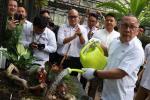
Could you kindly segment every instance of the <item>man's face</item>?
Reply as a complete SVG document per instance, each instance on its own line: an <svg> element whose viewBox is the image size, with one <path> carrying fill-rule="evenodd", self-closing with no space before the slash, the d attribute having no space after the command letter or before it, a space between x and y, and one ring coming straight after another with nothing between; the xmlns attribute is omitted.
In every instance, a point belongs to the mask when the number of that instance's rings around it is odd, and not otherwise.
<svg viewBox="0 0 150 100"><path fill-rule="evenodd" d="M105 24L104 22L106 30L113 30L116 25L116 21L114 17L111 16L107 16L105 19Z"/></svg>
<svg viewBox="0 0 150 100"><path fill-rule="evenodd" d="M37 34L42 34L44 32L45 28L43 29L39 28L35 26L33 26L33 32Z"/></svg>
<svg viewBox="0 0 150 100"><path fill-rule="evenodd" d="M95 17L91 16L89 16L88 20L88 24L89 28L95 27L97 23L97 19Z"/></svg>
<svg viewBox="0 0 150 100"><path fill-rule="evenodd" d="M16 1L10 0L8 3L8 13L11 17L12 16L17 12L17 6L18 6Z"/></svg>
<svg viewBox="0 0 150 100"><path fill-rule="evenodd" d="M46 12L41 15L47 18L50 18L50 15Z"/></svg>
<svg viewBox="0 0 150 100"><path fill-rule="evenodd" d="M134 38L134 37L138 35L139 31L138 26L139 28L139 26L138 22L136 18L131 16L126 16L124 17L123 17L122 21L120 23L119 29L121 37L120 35L120 38L122 42L128 42Z"/></svg>
<svg viewBox="0 0 150 100"><path fill-rule="evenodd" d="M25 18L27 15L25 8L21 7L18 7L17 12L17 13L21 15Z"/></svg>
<svg viewBox="0 0 150 100"><path fill-rule="evenodd" d="M68 17L69 25L70 25L74 27L75 26L79 23L79 16L77 11L73 10L72 10L68 13Z"/></svg>

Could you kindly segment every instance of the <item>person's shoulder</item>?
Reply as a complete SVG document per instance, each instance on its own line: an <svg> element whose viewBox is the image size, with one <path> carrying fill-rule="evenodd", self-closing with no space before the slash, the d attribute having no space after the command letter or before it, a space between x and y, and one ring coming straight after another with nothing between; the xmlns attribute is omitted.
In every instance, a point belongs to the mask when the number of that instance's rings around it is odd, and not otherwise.
<svg viewBox="0 0 150 100"><path fill-rule="evenodd" d="M54 33L52 30L47 27L46 26L44 33L50 34L48 33Z"/></svg>
<svg viewBox="0 0 150 100"><path fill-rule="evenodd" d="M106 29L98 29L97 31L98 33L102 33L103 32L104 34L105 30Z"/></svg>
<svg viewBox="0 0 150 100"><path fill-rule="evenodd" d="M120 34L118 31L114 30L113 29L113 33L118 34Z"/></svg>
<svg viewBox="0 0 150 100"><path fill-rule="evenodd" d="M144 47L146 48L150 48L150 43L149 43Z"/></svg>
<svg viewBox="0 0 150 100"><path fill-rule="evenodd" d="M88 26L84 24L80 25L83 26L85 28L89 27Z"/></svg>
<svg viewBox="0 0 150 100"><path fill-rule="evenodd" d="M78 25L81 31L86 31L87 33L87 29L82 25Z"/></svg>
<svg viewBox="0 0 150 100"><path fill-rule="evenodd" d="M95 31L95 34L102 35L105 33L105 29L99 29Z"/></svg>
<svg viewBox="0 0 150 100"><path fill-rule="evenodd" d="M137 49L142 49L143 50L142 44L140 40L136 37L135 37L130 41L129 45L130 43L132 45L134 49L139 50Z"/></svg>
<svg viewBox="0 0 150 100"><path fill-rule="evenodd" d="M29 25L32 25L32 22L28 21L30 20L25 20L25 23Z"/></svg>
<svg viewBox="0 0 150 100"><path fill-rule="evenodd" d="M84 30L86 26L84 25L83 25L78 24L79 28L84 28Z"/></svg>
<svg viewBox="0 0 150 100"><path fill-rule="evenodd" d="M64 29L69 27L69 25L67 24L63 24L59 26L59 29Z"/></svg>

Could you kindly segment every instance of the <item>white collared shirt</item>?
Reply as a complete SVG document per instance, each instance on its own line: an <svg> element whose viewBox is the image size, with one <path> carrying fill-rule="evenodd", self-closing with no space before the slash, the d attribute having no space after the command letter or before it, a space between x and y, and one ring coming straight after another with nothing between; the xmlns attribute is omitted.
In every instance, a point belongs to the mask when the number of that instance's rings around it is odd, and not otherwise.
<svg viewBox="0 0 150 100"><path fill-rule="evenodd" d="M109 47L110 44L113 40L114 39L120 36L120 32L119 34L118 32L114 30L110 33L105 29L100 29L93 35L92 39L93 38L99 39L106 47Z"/></svg>
<svg viewBox="0 0 150 100"><path fill-rule="evenodd" d="M33 49L33 55L37 60L35 63L41 64L43 66L44 63L49 60L49 53L51 53L56 52L57 46L56 42L56 38L54 32L50 30L50 29L46 27L43 33L41 34L34 34L34 36L32 31L29 33L25 34L25 39L24 37L23 43L25 47L29 47L29 45L31 42L35 42L39 44L39 43L41 44L45 44L45 48L43 50Z"/></svg>
<svg viewBox="0 0 150 100"><path fill-rule="evenodd" d="M123 43L118 39L116 39L112 42L108 51L109 51L108 62L106 66L105 70L110 70L114 68L118 68L126 72L129 75L127 75L120 79L104 79L104 83L102 95L102 99L105 100L133 100L134 94L135 82L136 84L137 78L137 74L141 65L144 63L144 51L141 44L140 40L135 37L128 43Z"/></svg>
<svg viewBox="0 0 150 100"><path fill-rule="evenodd" d="M146 63L144 66L145 69L142 77L140 85L145 88L149 90L150 90L150 76L149 78L150 74L150 44L147 44L145 48L145 58L147 62Z"/></svg>
<svg viewBox="0 0 150 100"><path fill-rule="evenodd" d="M80 50L83 46L84 45L80 43L79 37L77 37L68 43L67 44L63 44L64 39L67 37L73 36L75 33L75 28L74 28L69 25L65 24L66 25L61 26L59 29L57 36L58 42L58 46L57 53L61 55L64 55L66 53L69 46L69 44L71 44L70 48L68 52L68 56L73 57L79 57ZM87 32L86 29L82 26L78 24L78 25L80 29L82 34L85 41L86 44L88 40L87 36Z"/></svg>

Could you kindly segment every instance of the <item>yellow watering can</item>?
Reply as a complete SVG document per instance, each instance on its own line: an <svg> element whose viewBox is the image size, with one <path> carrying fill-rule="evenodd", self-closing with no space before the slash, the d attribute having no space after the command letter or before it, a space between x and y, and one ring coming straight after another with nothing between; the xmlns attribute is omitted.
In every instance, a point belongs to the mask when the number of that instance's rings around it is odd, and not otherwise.
<svg viewBox="0 0 150 100"><path fill-rule="evenodd" d="M99 42L94 41L90 41L81 49L80 54L80 60L83 67L88 68L92 68L100 70L103 70L107 62L106 57L104 55L103 49L98 45L100 45Z"/></svg>

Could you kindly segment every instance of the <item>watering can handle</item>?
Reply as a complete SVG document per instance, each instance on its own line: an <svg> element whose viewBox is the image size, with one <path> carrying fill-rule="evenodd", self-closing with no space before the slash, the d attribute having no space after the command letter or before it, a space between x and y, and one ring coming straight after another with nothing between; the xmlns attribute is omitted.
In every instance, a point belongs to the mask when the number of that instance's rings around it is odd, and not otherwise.
<svg viewBox="0 0 150 100"><path fill-rule="evenodd" d="M94 42L89 42L89 45L88 43L86 47L83 47L83 49L81 51L82 54L86 52L90 47L93 43Z"/></svg>
<svg viewBox="0 0 150 100"><path fill-rule="evenodd" d="M84 73L84 71L80 69L75 69L67 68L69 72L70 73L75 72L82 73L80 74Z"/></svg>

